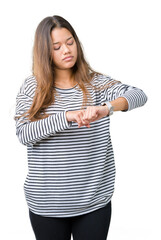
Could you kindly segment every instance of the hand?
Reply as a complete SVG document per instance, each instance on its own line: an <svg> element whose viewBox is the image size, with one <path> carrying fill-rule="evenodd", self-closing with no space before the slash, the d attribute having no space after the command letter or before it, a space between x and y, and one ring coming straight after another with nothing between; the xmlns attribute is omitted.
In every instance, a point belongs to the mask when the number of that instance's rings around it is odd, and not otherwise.
<svg viewBox="0 0 161 240"><path fill-rule="evenodd" d="M89 124L84 122L83 119L84 114L85 110L79 110L75 111L70 111L66 112L66 115L67 121L71 121L79 123L78 124L79 129L80 127L85 125L86 127L90 127L90 126Z"/></svg>
<svg viewBox="0 0 161 240"><path fill-rule="evenodd" d="M90 127L90 122L93 122L102 118L108 115L109 111L107 106L106 105L104 106L88 106L86 110L71 111L67 112L66 111L66 115L67 121L73 121L78 123L78 127L80 128L82 126Z"/></svg>
<svg viewBox="0 0 161 240"><path fill-rule="evenodd" d="M84 113L83 119L83 123L87 123L90 124L88 123L93 122L102 118L108 115L109 113L108 107L106 105L104 106L91 106L87 107L87 108Z"/></svg>

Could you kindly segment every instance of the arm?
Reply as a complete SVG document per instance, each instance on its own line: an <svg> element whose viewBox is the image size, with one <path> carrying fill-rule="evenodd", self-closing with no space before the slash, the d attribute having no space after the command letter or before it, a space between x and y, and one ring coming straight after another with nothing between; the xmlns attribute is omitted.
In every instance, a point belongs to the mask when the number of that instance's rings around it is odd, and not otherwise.
<svg viewBox="0 0 161 240"><path fill-rule="evenodd" d="M50 116L44 119L39 120L34 122L32 122L23 117L17 118L16 119L16 134L18 137L20 142L25 145L32 145L41 140L47 138L52 135L56 133L64 130L70 128L70 122L67 122L66 117L66 113L64 110L63 112L57 113ZM24 113L29 109L32 103L32 97L27 95L25 89L30 89L28 85L27 88L23 86L18 94L16 100L16 112L15 117L21 116Z"/></svg>
<svg viewBox="0 0 161 240"><path fill-rule="evenodd" d="M58 132L62 131L69 128L70 126L70 122L67 122L66 119L65 110L64 112L58 113L50 116L44 119L39 120L34 122L24 121L25 120L21 118L18 120L16 120L16 134L18 137L20 142L25 145L32 145L41 140L47 138L52 135L53 135Z"/></svg>
<svg viewBox="0 0 161 240"><path fill-rule="evenodd" d="M118 83L109 88L105 89L103 93L103 97L105 100L110 102L114 108L114 111L129 111L136 108L143 106L147 101L147 97L145 93L140 89L132 86L120 83Z"/></svg>
<svg viewBox="0 0 161 240"><path fill-rule="evenodd" d="M118 98L110 102L114 109L114 111L127 111L128 109L128 102L125 98L121 97ZM107 107L106 105L105 107Z"/></svg>
<svg viewBox="0 0 161 240"><path fill-rule="evenodd" d="M100 93L101 95L102 103L108 101L109 101L114 108L114 111L128 111L133 109L139 107L143 106L146 102L147 101L147 97L143 91L141 89L124 84L120 83L116 83L111 87L105 89ZM109 110L107 106L107 105L103 106L94 106L88 107L85 111L81 113L79 118L78 127L80 127L84 125L88 127L90 127L90 123L106 116L109 115ZM76 117L73 117L73 115L72 111L67 113L67 120L70 121L74 121ZM104 80L104 85L109 83L110 85L111 79L107 77Z"/></svg>

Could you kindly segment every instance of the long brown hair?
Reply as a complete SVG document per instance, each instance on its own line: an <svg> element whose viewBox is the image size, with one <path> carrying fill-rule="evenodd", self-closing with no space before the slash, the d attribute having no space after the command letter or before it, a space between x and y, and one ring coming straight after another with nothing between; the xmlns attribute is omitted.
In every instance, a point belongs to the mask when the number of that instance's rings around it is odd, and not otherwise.
<svg viewBox="0 0 161 240"><path fill-rule="evenodd" d="M33 100L33 102L30 108L25 114L28 119L32 121L47 117L45 110L52 102L53 104L55 99L54 94L54 80L55 76L54 71L54 63L52 57L52 47L51 31L55 28L65 28L70 31L76 42L78 55L77 56L77 60L75 64L72 69L75 79L78 83L78 86L82 89L83 95L83 102L82 106L86 104L90 98L88 91L85 85L87 84L92 86L91 80L95 74L100 74L92 69L85 59L82 48L81 44L75 31L68 21L64 19L64 18L60 16L56 15L44 18L39 24L36 30L33 51L33 63L32 72L35 77L37 82L37 86Z"/></svg>

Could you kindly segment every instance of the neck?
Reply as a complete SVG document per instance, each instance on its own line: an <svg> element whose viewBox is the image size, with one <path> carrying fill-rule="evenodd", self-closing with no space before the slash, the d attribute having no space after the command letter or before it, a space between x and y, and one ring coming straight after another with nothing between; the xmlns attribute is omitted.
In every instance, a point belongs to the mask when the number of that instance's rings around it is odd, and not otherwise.
<svg viewBox="0 0 161 240"><path fill-rule="evenodd" d="M58 69L56 69L55 74L55 86L61 88L69 88L75 86L77 82L75 80L73 73L71 69L64 70Z"/></svg>

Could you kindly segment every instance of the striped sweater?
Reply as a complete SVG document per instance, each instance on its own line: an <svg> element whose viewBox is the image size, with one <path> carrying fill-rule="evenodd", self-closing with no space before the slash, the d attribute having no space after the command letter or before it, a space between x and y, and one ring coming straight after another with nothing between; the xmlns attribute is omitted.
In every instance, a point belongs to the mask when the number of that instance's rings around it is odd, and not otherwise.
<svg viewBox="0 0 161 240"><path fill-rule="evenodd" d="M66 111L80 110L82 104L83 94L81 89L76 85L75 87L68 89L55 88L56 92L54 104L50 105L45 111L50 115L47 118L32 122L22 117L16 120L16 133L21 143L27 146L28 166L28 173L24 185L25 197L29 208L33 213L50 217L68 217L80 215L91 212L105 206L110 201L114 191L115 175L115 166L113 150L110 134L110 120L109 116L105 117L90 124L90 128L83 126L79 128L76 122L68 122L66 118ZM111 101L119 97L124 97L128 102L128 111L146 104L147 98L145 93L137 88L118 82L108 88L97 90L87 86L92 98L93 105L98 106L105 101ZM28 110L32 103L37 84L34 75L26 78L21 87L16 99L16 110L15 117L19 116ZM105 86L105 84L113 82L113 80L110 76L102 75L95 75L92 80L92 84L96 86Z"/></svg>

